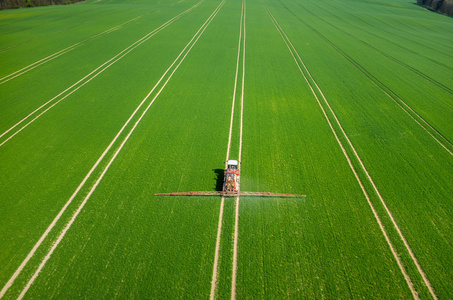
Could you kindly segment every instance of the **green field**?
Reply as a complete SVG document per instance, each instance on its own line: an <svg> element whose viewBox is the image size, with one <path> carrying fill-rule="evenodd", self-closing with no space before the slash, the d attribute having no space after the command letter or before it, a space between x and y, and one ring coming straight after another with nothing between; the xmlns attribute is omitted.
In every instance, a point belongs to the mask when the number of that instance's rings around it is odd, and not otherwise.
<svg viewBox="0 0 453 300"><path fill-rule="evenodd" d="M430 11L407 1L353 0L89 0L80 4L0 11L0 297L40 299L106 298L331 299L453 299L453 19ZM205 197L158 197L155 193L217 190L221 182L231 129L230 159L241 160L241 191L305 194L306 198L241 197L237 198Z"/></svg>

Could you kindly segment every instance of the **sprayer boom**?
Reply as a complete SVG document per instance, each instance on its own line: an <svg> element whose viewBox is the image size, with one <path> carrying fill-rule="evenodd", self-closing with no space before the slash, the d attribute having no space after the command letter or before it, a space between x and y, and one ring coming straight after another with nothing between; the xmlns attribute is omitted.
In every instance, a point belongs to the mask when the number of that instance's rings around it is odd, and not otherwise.
<svg viewBox="0 0 453 300"><path fill-rule="evenodd" d="M214 196L233 197L238 196L273 197L306 197L306 195L287 194L281 193L259 192L243 192L239 190L240 178L240 173L238 167L238 160L230 160L227 162L227 166L224 173L223 191L197 191L185 192L163 193L159 193L154 195L163 196Z"/></svg>

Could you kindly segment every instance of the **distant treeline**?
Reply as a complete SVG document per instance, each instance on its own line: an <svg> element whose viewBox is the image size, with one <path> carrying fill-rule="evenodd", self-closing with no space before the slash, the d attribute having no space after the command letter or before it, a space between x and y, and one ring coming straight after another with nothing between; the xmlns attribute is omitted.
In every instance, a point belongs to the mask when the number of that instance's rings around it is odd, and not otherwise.
<svg viewBox="0 0 453 300"><path fill-rule="evenodd" d="M453 0L417 0L417 4L424 6L440 13L445 14L451 16L453 16Z"/></svg>
<svg viewBox="0 0 453 300"><path fill-rule="evenodd" d="M83 0L0 0L0 10L5 9L9 9L27 7L43 6L64 4L72 4L78 2L85 1Z"/></svg>

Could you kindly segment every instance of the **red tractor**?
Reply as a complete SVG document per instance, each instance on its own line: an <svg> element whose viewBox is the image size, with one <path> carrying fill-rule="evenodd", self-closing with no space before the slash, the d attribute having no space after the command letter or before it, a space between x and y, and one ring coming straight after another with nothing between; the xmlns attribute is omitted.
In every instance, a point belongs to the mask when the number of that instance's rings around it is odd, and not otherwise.
<svg viewBox="0 0 453 300"><path fill-rule="evenodd" d="M224 172L223 194L225 196L234 196L238 195L239 191L240 177L240 172L238 168L238 161L236 160L228 160L227 165L227 167Z"/></svg>

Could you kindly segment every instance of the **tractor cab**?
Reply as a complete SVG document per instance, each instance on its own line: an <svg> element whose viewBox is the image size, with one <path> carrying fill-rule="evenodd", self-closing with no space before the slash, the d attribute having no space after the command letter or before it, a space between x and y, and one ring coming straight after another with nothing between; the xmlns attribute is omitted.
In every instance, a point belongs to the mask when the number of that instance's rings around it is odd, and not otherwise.
<svg viewBox="0 0 453 300"><path fill-rule="evenodd" d="M229 170L235 169L233 170L238 169L238 161L236 160L228 160L227 165L227 169L231 169Z"/></svg>

